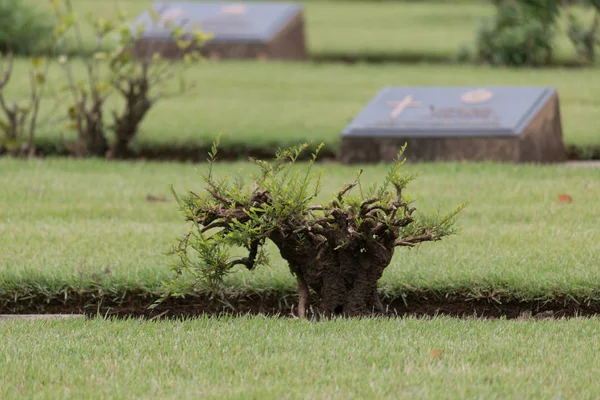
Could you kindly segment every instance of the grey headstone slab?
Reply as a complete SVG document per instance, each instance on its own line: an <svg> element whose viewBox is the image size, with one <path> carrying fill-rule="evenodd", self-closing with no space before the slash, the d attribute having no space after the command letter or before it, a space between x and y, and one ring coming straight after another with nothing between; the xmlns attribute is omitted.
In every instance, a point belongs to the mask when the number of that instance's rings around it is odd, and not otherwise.
<svg viewBox="0 0 600 400"><path fill-rule="evenodd" d="M135 20L134 27L144 22L144 39L171 39L169 31L165 26L166 20L171 20L178 26L183 27L186 33L192 33L197 26L203 33L212 33L214 41L261 42L268 42L273 38L303 9L299 3L280 2L155 2L152 7L159 15L159 22L153 22L150 12L147 10Z"/></svg>
<svg viewBox="0 0 600 400"><path fill-rule="evenodd" d="M465 137L496 137L519 136L522 131L540 111L556 90L551 87L507 86L479 86L465 87L386 87L381 90L342 132L342 136L379 137Z"/></svg>

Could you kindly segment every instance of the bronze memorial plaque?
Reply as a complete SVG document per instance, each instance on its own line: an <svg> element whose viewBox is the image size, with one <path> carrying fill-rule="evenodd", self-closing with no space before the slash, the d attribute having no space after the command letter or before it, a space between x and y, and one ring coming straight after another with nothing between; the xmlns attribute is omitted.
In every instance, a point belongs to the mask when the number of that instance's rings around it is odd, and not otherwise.
<svg viewBox="0 0 600 400"><path fill-rule="evenodd" d="M340 158L345 163L390 161L394 159L403 145L408 144L405 156L408 160L425 161L456 161L461 160L550 163L564 161L566 157L562 134L558 95L554 88L544 87L521 87L489 86L485 87L387 87L381 90L342 132Z"/></svg>
<svg viewBox="0 0 600 400"><path fill-rule="evenodd" d="M136 43L135 52L136 56L147 56L157 52L168 58L181 58L185 52L178 48L167 28L168 21L183 28L187 33L191 33L196 27L205 33L210 33L214 36L200 48L201 53L210 58L235 58L304 60L308 57L305 42L303 8L299 3L277 2L158 2L151 5L159 16L158 21L154 22L149 11L145 12L136 19L133 27L144 25L144 36Z"/></svg>

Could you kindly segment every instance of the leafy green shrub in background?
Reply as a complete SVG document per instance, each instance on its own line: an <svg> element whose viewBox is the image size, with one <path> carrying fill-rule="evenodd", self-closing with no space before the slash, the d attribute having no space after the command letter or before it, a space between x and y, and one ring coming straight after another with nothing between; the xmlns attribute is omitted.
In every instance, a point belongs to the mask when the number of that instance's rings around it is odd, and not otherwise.
<svg viewBox="0 0 600 400"><path fill-rule="evenodd" d="M586 63L594 63L596 58L596 48L600 43L600 39L598 35L598 31L599 21L597 13L589 28L586 28L582 21L572 14L570 14L569 18L568 37L575 48L578 56Z"/></svg>
<svg viewBox="0 0 600 400"><path fill-rule="evenodd" d="M39 119L39 111L46 83L46 79L50 65L50 61L40 58L32 58L29 70L29 96L24 99L17 99L9 98L6 94L6 87L10 83L13 72L13 55L0 57L0 154L5 152L17 156L31 156L35 155L34 137Z"/></svg>
<svg viewBox="0 0 600 400"><path fill-rule="evenodd" d="M587 28L584 23L572 13L569 13L568 37L575 48L579 57L586 63L593 64L596 59L596 52L597 48L600 44L600 38L598 31L600 24L600 0L590 0L589 3L594 9L594 15L591 23Z"/></svg>
<svg viewBox="0 0 600 400"><path fill-rule="evenodd" d="M600 42L598 31L600 24L600 0L565 1L561 0L491 0L496 8L496 14L491 20L487 20L480 30L477 37L477 55L480 61L486 62L496 65L533 66L551 64L555 38L558 32L558 24L561 13L571 5L586 6L593 14L591 22L588 26L578 16L568 11L568 25L566 33L574 47L579 57L584 63L593 64L596 59L596 52ZM459 51L458 58L463 54Z"/></svg>
<svg viewBox="0 0 600 400"><path fill-rule="evenodd" d="M79 54L85 54L84 40L81 31L81 22L73 8L71 0L53 0L52 5L57 21L55 36L57 46L62 53L58 60L68 83L64 90L69 99L65 102L66 114L70 121L67 128L75 132L77 141L69 147L72 154L79 157L90 156L121 158L127 155L129 145L139 131L139 126L150 110L159 100L167 95L168 88L179 81L179 94L189 87L184 80L184 72L190 66L201 60L200 54L193 44L201 45L209 36L195 30L193 35L186 35L183 28L173 23L165 23L180 49L189 51L184 56L182 62L172 62L162 58L158 52L149 52L150 56L135 56L134 51L136 42L144 32L143 25L132 32L129 17L118 11L114 17L107 19L89 14L87 21L94 31L97 45L92 56L80 59L84 66L84 79L78 78L73 67L74 63L66 57L68 38L74 39ZM107 110L107 99L112 96L118 96L122 101L122 106ZM157 24L161 16L151 9L152 19ZM115 41L108 49L103 48L105 43L110 42L111 38ZM108 133L114 134L114 142L110 143Z"/></svg>
<svg viewBox="0 0 600 400"><path fill-rule="evenodd" d="M52 21L52 16L46 14L24 4L23 0L0 0L0 53L6 53L9 51L16 55L31 55L43 52L47 49L49 44L47 40L51 38L53 26Z"/></svg>
<svg viewBox="0 0 600 400"><path fill-rule="evenodd" d="M557 0L522 0L518 1L505 1L497 2L496 14L492 20L488 20L479 31L477 42L477 51L480 60L494 64L521 66L530 66L548 64L552 61L552 56L556 27L560 13L560 8Z"/></svg>

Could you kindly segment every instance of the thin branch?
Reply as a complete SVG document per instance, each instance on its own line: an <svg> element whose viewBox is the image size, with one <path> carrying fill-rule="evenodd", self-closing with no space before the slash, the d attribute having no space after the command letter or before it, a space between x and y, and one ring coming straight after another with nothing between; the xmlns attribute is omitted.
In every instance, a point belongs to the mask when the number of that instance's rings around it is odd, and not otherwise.
<svg viewBox="0 0 600 400"><path fill-rule="evenodd" d="M394 227L403 227L407 226L415 220L410 216L407 216L407 217L397 220L392 223Z"/></svg>
<svg viewBox="0 0 600 400"><path fill-rule="evenodd" d="M327 223L332 222L330 218L328 217L323 217L325 218L321 218L308 222L307 224L309 227L312 226L327 222Z"/></svg>
<svg viewBox="0 0 600 400"><path fill-rule="evenodd" d="M300 273L296 274L298 285L299 298L298 309L298 317L301 319L307 319L306 312L308 306L309 296L309 291L308 286L305 281L303 277Z"/></svg>
<svg viewBox="0 0 600 400"><path fill-rule="evenodd" d="M3 75L0 79L0 108L4 111L9 119L12 113L6 104L4 96L4 90L3 90L11 78L13 66L13 58L12 53L9 53L7 57L7 68L0 67L0 74Z"/></svg>
<svg viewBox="0 0 600 400"><path fill-rule="evenodd" d="M219 194L217 190L218 190L212 181L212 180L207 181L207 182L210 186L210 188L206 188L207 192L210 193L213 198L229 206L233 205L233 201L230 200L226 198Z"/></svg>
<svg viewBox="0 0 600 400"><path fill-rule="evenodd" d="M342 201L343 201L343 197L353 189L357 184L357 182L352 182L354 183L346 184L345 187L338 193L337 197L337 201L340 206Z"/></svg>
<svg viewBox="0 0 600 400"><path fill-rule="evenodd" d="M48 78L48 74L50 66L50 62L46 60L46 64L43 73L43 82L38 85L37 81L37 77L33 71L31 74L31 90L32 112L30 120L28 136L28 152L31 153L35 150L33 148L34 144L35 130L37 126L38 115L40 106L41 99L43 95L46 84Z"/></svg>
<svg viewBox="0 0 600 400"><path fill-rule="evenodd" d="M384 213L384 215L386 215L394 210L381 206L374 206L370 208L366 210L367 212L365 213L361 212L361 215L372 217L376 216L380 213Z"/></svg>
<svg viewBox="0 0 600 400"><path fill-rule="evenodd" d="M375 226L371 232L371 235L379 236L385 232L385 230L389 227L384 223L380 222Z"/></svg>
<svg viewBox="0 0 600 400"><path fill-rule="evenodd" d="M72 69L69 61L68 61L63 64L63 68L67 77L69 87L74 101L77 103L79 100L77 89L77 85L74 79L74 77Z"/></svg>
<svg viewBox="0 0 600 400"><path fill-rule="evenodd" d="M98 97L97 84L97 78L94 73L93 62L88 60L84 62L86 69L88 73L88 77L90 86L90 91L96 101L101 101ZM84 53L84 45L79 22L74 24L75 30L75 36L79 46L80 53ZM71 0L65 0L65 4L68 12L72 14L73 10ZM101 48L101 41L99 41L96 52Z"/></svg>
<svg viewBox="0 0 600 400"><path fill-rule="evenodd" d="M0 92L0 107L9 118L12 114L12 112L7 106L4 97L3 91L1 89Z"/></svg>
<svg viewBox="0 0 600 400"><path fill-rule="evenodd" d="M368 208L368 206L380 200L378 197L373 197L369 199L364 201L363 202L361 205L361 211Z"/></svg>
<svg viewBox="0 0 600 400"><path fill-rule="evenodd" d="M6 70L4 67L0 67L0 74L4 76L0 79L0 89L3 89L10 79L12 73L13 63L13 57L12 53L9 53L7 57L7 65Z"/></svg>
<svg viewBox="0 0 600 400"><path fill-rule="evenodd" d="M394 242L394 246L397 247L414 247L418 244L416 243L409 242L398 240Z"/></svg>
<svg viewBox="0 0 600 400"><path fill-rule="evenodd" d="M211 229L220 227L223 228L228 228L229 226L229 222L221 221L217 221L210 223L202 228L199 232L204 233L207 231ZM197 222L202 223L202 219L198 217Z"/></svg>
<svg viewBox="0 0 600 400"><path fill-rule="evenodd" d="M251 242L249 256L244 258L233 260L227 264L227 269L231 268L236 265L242 265L246 266L248 270L254 269L255 265L256 258L258 253L258 248L260 244L259 240L254 240L256 241Z"/></svg>
<svg viewBox="0 0 600 400"><path fill-rule="evenodd" d="M429 233L418 236L411 236L404 238L399 239L394 242L394 246L415 247L419 242L432 241L436 241L441 239L434 236L430 233Z"/></svg>

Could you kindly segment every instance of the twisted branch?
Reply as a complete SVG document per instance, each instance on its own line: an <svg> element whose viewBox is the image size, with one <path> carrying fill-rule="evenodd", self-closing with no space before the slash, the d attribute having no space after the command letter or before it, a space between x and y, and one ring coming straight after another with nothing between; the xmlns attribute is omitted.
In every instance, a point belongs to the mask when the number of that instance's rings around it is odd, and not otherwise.
<svg viewBox="0 0 600 400"><path fill-rule="evenodd" d="M394 247L413 247L422 242L429 241L437 241L441 239L429 233L418 236L410 236L405 238L399 239L394 242Z"/></svg>
<svg viewBox="0 0 600 400"><path fill-rule="evenodd" d="M228 263L226 268L229 269L236 265L244 265L249 270L253 270L255 265L256 258L258 253L258 248L261 242L257 240L252 242L251 241L250 251L248 257L243 258L234 260Z"/></svg>

